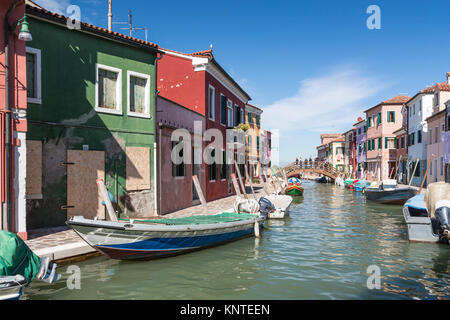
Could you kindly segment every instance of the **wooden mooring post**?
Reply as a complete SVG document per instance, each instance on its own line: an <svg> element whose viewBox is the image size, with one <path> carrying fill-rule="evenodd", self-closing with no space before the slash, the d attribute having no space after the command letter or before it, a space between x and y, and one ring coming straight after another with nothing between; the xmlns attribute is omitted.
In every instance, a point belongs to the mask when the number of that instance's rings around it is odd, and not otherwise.
<svg viewBox="0 0 450 320"><path fill-rule="evenodd" d="M192 178L195 187L198 195L199 195L200 200L204 210L206 211L207 207L207 203L201 188L197 175L193 175Z"/></svg>

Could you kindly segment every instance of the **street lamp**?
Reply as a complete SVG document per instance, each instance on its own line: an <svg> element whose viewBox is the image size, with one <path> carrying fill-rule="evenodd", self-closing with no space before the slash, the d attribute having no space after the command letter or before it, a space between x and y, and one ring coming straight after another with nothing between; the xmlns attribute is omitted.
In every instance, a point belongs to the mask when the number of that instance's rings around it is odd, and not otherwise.
<svg viewBox="0 0 450 320"><path fill-rule="evenodd" d="M31 41L32 40L32 36L29 30L29 22L28 24L26 13L23 18L17 21L17 25L16 28L19 24L21 25L21 29L19 34L18 37L19 40L27 41Z"/></svg>

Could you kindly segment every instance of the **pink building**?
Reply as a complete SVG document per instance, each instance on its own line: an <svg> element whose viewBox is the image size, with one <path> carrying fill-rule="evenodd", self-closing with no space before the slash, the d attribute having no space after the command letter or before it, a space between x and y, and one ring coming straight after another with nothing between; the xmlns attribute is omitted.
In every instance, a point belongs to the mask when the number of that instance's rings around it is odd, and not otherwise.
<svg viewBox="0 0 450 320"><path fill-rule="evenodd" d="M27 239L26 224L26 201L25 197L26 155L26 141L27 123L26 119L27 99L27 70L26 61L28 57L25 41L30 40L29 35L25 38L21 32L23 26L27 25L24 18L25 10L25 1L1 0L0 5L0 109L0 198L1 202L0 209L0 230L5 230L17 233L22 239ZM10 28L7 32L4 27Z"/></svg>
<svg viewBox="0 0 450 320"><path fill-rule="evenodd" d="M434 95L432 104L433 106L433 112L431 116L426 119L428 128L427 147L427 161L432 160L427 176L427 183L430 183L440 181L445 181L445 144L444 140L446 129L445 125L447 108L450 98L450 72L447 72L446 77L446 82L438 83L434 86Z"/></svg>
<svg viewBox="0 0 450 320"><path fill-rule="evenodd" d="M396 136L394 132L400 129L403 123L402 109L404 105L411 97L400 95L382 102L366 110L367 132L367 180L372 181L378 181L394 177L396 167L397 153L395 140Z"/></svg>

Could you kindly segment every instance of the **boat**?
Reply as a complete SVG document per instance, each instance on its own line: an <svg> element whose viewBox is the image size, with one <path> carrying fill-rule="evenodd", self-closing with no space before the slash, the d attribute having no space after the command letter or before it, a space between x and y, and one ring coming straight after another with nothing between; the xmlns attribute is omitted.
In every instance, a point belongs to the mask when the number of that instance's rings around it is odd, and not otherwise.
<svg viewBox="0 0 450 320"><path fill-rule="evenodd" d="M321 177L316 179L316 182L321 183L327 183L327 180L325 176L323 176Z"/></svg>
<svg viewBox="0 0 450 320"><path fill-rule="evenodd" d="M359 182L359 181L358 179L356 179L354 180L353 181L348 187L352 190L355 191L355 184Z"/></svg>
<svg viewBox="0 0 450 320"><path fill-rule="evenodd" d="M282 219L290 215L289 214L290 207L293 201L292 197L288 195L281 195L271 194L260 199L260 201L265 198L271 202L275 208L275 210L269 211L267 214L267 218L270 219Z"/></svg>
<svg viewBox="0 0 450 320"><path fill-rule="evenodd" d="M25 277L19 274L12 276L0 276L0 300L18 300L22 296L22 292L23 288L27 285L27 281Z"/></svg>
<svg viewBox="0 0 450 320"><path fill-rule="evenodd" d="M403 213L405 221L407 225L408 233L408 237L410 241L430 242L439 242L449 244L450 234L450 184L443 182L429 184L425 194L419 194L409 199L403 206Z"/></svg>
<svg viewBox="0 0 450 320"><path fill-rule="evenodd" d="M359 180L353 184L353 190L356 192L361 192L365 189L370 186L371 182L364 180Z"/></svg>
<svg viewBox="0 0 450 320"><path fill-rule="evenodd" d="M103 221L95 219L87 219L81 216L74 216L66 223L87 243L101 253L113 259L126 260L145 260L177 255L217 245L255 235L259 236L259 231L266 217L261 214L236 213L231 210L213 215L201 215L178 218L166 218L145 220L131 219L120 219L116 221Z"/></svg>
<svg viewBox="0 0 450 320"><path fill-rule="evenodd" d="M355 179L345 179L344 182L345 187L348 188L355 182Z"/></svg>
<svg viewBox="0 0 450 320"><path fill-rule="evenodd" d="M365 188L364 192L366 199L374 201L385 204L403 204L410 198L417 194L417 190L411 187L397 187L397 181L392 179L388 180L384 180L380 183L372 183L369 187Z"/></svg>
<svg viewBox="0 0 450 320"><path fill-rule="evenodd" d="M49 258L45 257L40 258L33 252L17 234L12 233L0 230L0 300L17 300L22 296L23 288L36 279L44 281L51 284L60 279L60 275L56 273L57 264L51 264Z"/></svg>
<svg viewBox="0 0 450 320"><path fill-rule="evenodd" d="M284 191L285 194L287 195L298 196L302 196L303 194L304 188L302 187L300 179L293 177L288 180L288 183Z"/></svg>

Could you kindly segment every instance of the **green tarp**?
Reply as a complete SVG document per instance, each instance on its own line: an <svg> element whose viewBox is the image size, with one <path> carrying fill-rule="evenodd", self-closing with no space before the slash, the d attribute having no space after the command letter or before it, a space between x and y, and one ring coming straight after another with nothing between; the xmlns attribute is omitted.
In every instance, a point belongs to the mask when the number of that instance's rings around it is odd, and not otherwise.
<svg viewBox="0 0 450 320"><path fill-rule="evenodd" d="M15 234L0 230L0 276L11 276L19 274L25 277L29 283L32 281L38 272L40 267L40 258L32 252L22 239Z"/></svg>
<svg viewBox="0 0 450 320"><path fill-rule="evenodd" d="M224 213L213 215L199 215L186 217L176 218L157 219L147 220L143 220L135 219L136 222L145 222L162 224L171 225L181 225L204 224L223 223L243 220L250 219L255 219L259 216L254 214L238 213L222 212ZM122 220L129 220L127 219L119 219Z"/></svg>

